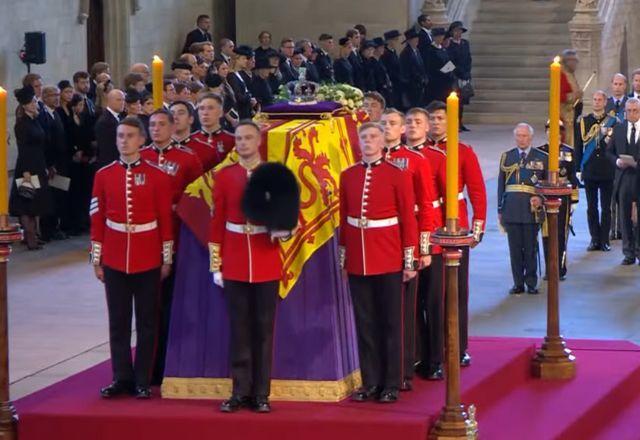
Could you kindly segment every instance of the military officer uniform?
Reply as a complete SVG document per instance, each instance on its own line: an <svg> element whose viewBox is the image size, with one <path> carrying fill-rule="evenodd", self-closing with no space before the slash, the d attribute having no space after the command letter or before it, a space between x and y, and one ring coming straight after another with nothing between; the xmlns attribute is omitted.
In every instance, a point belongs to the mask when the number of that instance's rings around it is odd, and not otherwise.
<svg viewBox="0 0 640 440"><path fill-rule="evenodd" d="M440 214L434 206L435 194L433 175L428 161L418 152L408 149L405 145L400 144L386 148L385 159L401 169L410 173L416 201L416 210L419 234L419 246L417 250L420 257L431 255L431 247L429 241L430 235L435 229L437 218ZM413 377L416 354L416 321L417 313L416 306L418 282L419 275L404 283L403 288L404 301L403 306L403 376L402 389L406 390L411 389L411 381ZM421 273L426 269L422 269L419 273Z"/></svg>
<svg viewBox="0 0 640 440"><path fill-rule="evenodd" d="M502 154L500 162L500 170L498 180L498 213L501 217L501 222L507 233L509 245L511 267L514 284L510 294L519 294L524 292L526 283L528 293L537 294L537 256L538 244L537 240L539 225L543 219L542 209L534 210L531 205L531 199L536 196L535 184L547 178L547 171L548 155L541 150L529 147L525 151L516 147Z"/></svg>
<svg viewBox="0 0 640 440"><path fill-rule="evenodd" d="M560 146L559 167L559 172L560 182L565 183L570 183L572 188L571 195L560 197L562 203L558 214L559 272L560 280L564 280L567 272L567 247L570 230L572 226L571 218L574 207L579 201L579 196L578 181L576 175L574 148L562 142ZM543 249L545 257L545 274L548 273L548 224L545 218L542 228ZM548 143L537 148L548 155L549 147Z"/></svg>
<svg viewBox="0 0 640 440"><path fill-rule="evenodd" d="M212 169L226 158L227 154L235 147L235 137L230 133L221 128L213 132L208 132L203 128L193 133L192 133L186 141L180 141L181 144L192 150L201 161L204 173Z"/></svg>
<svg viewBox="0 0 640 440"><path fill-rule="evenodd" d="M360 162L342 172L340 182L340 263L348 274L355 315L361 373L364 387L353 395L353 400L364 401L375 397L384 402L396 402L402 379L402 282L403 270L415 270L414 253L418 244L418 230L414 208L415 201L410 174L381 159L371 163Z"/></svg>
<svg viewBox="0 0 640 440"><path fill-rule="evenodd" d="M210 256L210 269L214 274L221 273L224 284L223 288L229 310L231 335L230 344L230 361L233 386L232 398L245 402L252 398L255 406L267 406L270 389L274 323L278 294L279 281L282 276L282 262L278 242L273 240L264 225L249 223L241 207L244 192L251 175L256 168L246 168L240 162L218 170L214 177L214 211L210 226L209 250Z"/></svg>
<svg viewBox="0 0 640 440"><path fill-rule="evenodd" d="M144 393L150 384L157 333L157 319L158 293L160 281L160 266L172 263L173 247L172 196L170 179L161 169L142 158L132 163L115 161L96 172L90 209L91 223L91 261L93 265L102 265L104 272L104 279L109 317L109 333L114 384L130 390L136 385ZM132 310L134 302L137 339L135 362L131 356L131 332ZM103 389L103 396L111 397L108 389Z"/></svg>
<svg viewBox="0 0 640 440"><path fill-rule="evenodd" d="M158 166L170 177L172 205L174 212L173 218L175 242L178 242L180 221L175 213L175 209L187 185L188 185L202 175L202 166L198 158L188 148L178 144L170 143L162 148L154 143L144 148L139 152L142 158ZM175 280L175 269L170 275L162 281L159 313L160 319L156 359L153 377L154 384L160 384L164 375L164 370L174 284Z"/></svg>
<svg viewBox="0 0 640 440"><path fill-rule="evenodd" d="M613 185L615 173L615 167L608 159L606 153L608 140L613 128L619 121L614 115L604 113L600 115L591 113L579 119L579 135L576 140L575 153L575 164L577 171L581 173L581 179L584 183L587 206L588 223L591 240L588 250L599 250L610 251L609 236L612 224L612 203Z"/></svg>
<svg viewBox="0 0 640 440"><path fill-rule="evenodd" d="M444 317L443 319L445 285L444 280L444 262L440 250L435 249L432 265L428 273L428 289L422 301L426 318L426 333L423 337L421 372L435 379L442 378L438 372L442 364L444 352ZM459 143L459 227L470 230L476 243L482 240L486 223L487 196L483 175L476 155L471 147L463 143ZM446 137L438 141L429 139L427 144L415 146L430 163L434 177L435 196L441 217L437 222L437 226L445 225L446 202ZM470 364L470 356L466 353L468 347L469 249L464 249L458 274L459 296L459 321L461 362L464 367ZM464 194L465 188L473 210L473 218L469 221L468 202Z"/></svg>
<svg viewBox="0 0 640 440"><path fill-rule="evenodd" d="M623 96L622 98L618 99L612 96L609 96L606 103L605 110L606 113L616 118L620 121L624 120L625 116L625 107L628 96ZM633 97L632 93L629 97Z"/></svg>

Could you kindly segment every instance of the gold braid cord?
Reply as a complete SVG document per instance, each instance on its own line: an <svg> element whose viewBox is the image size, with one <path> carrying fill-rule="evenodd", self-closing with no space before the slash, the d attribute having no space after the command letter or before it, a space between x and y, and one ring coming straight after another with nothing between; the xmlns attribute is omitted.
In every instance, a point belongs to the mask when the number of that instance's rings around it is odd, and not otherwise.
<svg viewBox="0 0 640 440"><path fill-rule="evenodd" d="M210 262L210 272L220 272L221 266L220 245L215 243L208 243L209 250Z"/></svg>
<svg viewBox="0 0 640 440"><path fill-rule="evenodd" d="M91 264L96 266L100 265L101 261L102 247L102 243L93 241L91 243L90 260Z"/></svg>
<svg viewBox="0 0 640 440"><path fill-rule="evenodd" d="M413 247L408 247L404 248L404 270L408 270L410 271L415 270L414 263L414 247L412 246Z"/></svg>
<svg viewBox="0 0 640 440"><path fill-rule="evenodd" d="M422 256L426 256L430 254L430 232L421 232L420 235L420 255Z"/></svg>

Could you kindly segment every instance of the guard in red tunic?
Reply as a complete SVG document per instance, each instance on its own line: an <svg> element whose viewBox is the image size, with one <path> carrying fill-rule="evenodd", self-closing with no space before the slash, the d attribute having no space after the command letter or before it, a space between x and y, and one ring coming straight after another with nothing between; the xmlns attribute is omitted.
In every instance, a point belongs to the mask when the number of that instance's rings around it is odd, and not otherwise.
<svg viewBox="0 0 640 440"><path fill-rule="evenodd" d="M463 143L459 143L459 192L458 196L459 210L459 224L461 228L468 229L472 232L475 242L474 247L481 241L485 230L487 201L485 184L478 159L471 147ZM423 149L423 153L430 162L436 178L436 187L442 207L440 224L445 224L446 164L446 132L447 128L446 109L446 103L435 101L428 106L430 133L430 148ZM468 283L469 249L464 249L459 272L459 312L461 364L464 368L470 364L471 358L467 352L468 344L468 302L469 288ZM434 347L430 361L434 363L441 363L443 352L443 347ZM464 196L465 188L473 211L473 220L469 222L469 213L467 201ZM435 297L440 299L442 306L444 299L444 282L440 281L443 287L440 293L434 292ZM444 336L444 322L438 327ZM444 270L440 274L444 279ZM443 341L443 336L438 340Z"/></svg>
<svg viewBox="0 0 640 440"><path fill-rule="evenodd" d="M219 163L223 161L228 153L233 149L235 141L233 134L228 133L221 128L220 119L223 115L223 99L220 95L209 93L201 96L198 100L198 114L202 128L191 135L191 138L200 141L189 146L201 160L205 172L213 168Z"/></svg>
<svg viewBox="0 0 640 440"><path fill-rule="evenodd" d="M91 259L97 278L104 282L109 314L110 344L114 383L101 390L101 395L106 398L122 394L133 394L140 398L150 398L150 384L157 330L157 313L159 284L171 271L173 248L173 233L170 179L161 169L140 157L139 150L146 140L143 124L136 117L128 117L117 125L117 144L121 159L102 168L96 173L90 209L91 221ZM134 302L137 339L135 362L131 358L131 321Z"/></svg>
<svg viewBox="0 0 640 440"><path fill-rule="evenodd" d="M261 138L260 128L251 121L240 122L236 130L236 148L240 162L220 169L214 176L214 209L210 230L209 250L210 254L210 267L215 283L223 288L227 300L230 323L230 361L233 386L232 396L221 404L221 412L234 412L242 407L249 406L256 412L270 412L269 402L274 320L278 294L279 283L282 277L282 262L278 238L282 237L278 226L259 221L256 216L248 216L246 210L257 198L261 204L281 198L271 197L268 189L262 191L254 186L265 188L280 181L278 175L269 175L268 165L261 165L259 149ZM295 177L287 170L290 184L278 187L292 188L290 208L274 207L261 209L269 215L281 216L286 211L293 211L291 227L281 229L293 229L297 222L299 206L299 194ZM290 237L291 233L287 231L284 235Z"/></svg>
<svg viewBox="0 0 640 440"><path fill-rule="evenodd" d="M416 254L420 261L419 268L421 274L431 263L429 236L433 232L437 213L433 205L434 199L433 178L429 162L418 152L408 149L401 141L402 136L405 132L405 119L404 114L394 109L387 109L380 120L385 132L385 159L401 169L410 173L416 200L416 211L419 233L419 245ZM403 334L403 381L401 387L403 391L411 390L416 354L416 297L419 275L403 284L403 321L404 325Z"/></svg>
<svg viewBox="0 0 640 440"><path fill-rule="evenodd" d="M173 127L174 131L172 135L173 144L186 148L194 154L200 163L201 175L205 172L199 157L195 152L194 148L205 148L206 144L202 143L191 136L191 127L193 124L195 112L194 107L189 103L185 101L175 101L169 106L169 110L173 117L174 122Z"/></svg>
<svg viewBox="0 0 640 440"><path fill-rule="evenodd" d="M354 401L376 400L385 403L396 402L402 379L402 283L416 276L416 265L414 254L418 245L418 229L415 212L415 199L410 175L383 159L384 135L382 127L374 123L365 123L359 129L359 139L363 161L342 172L340 184L340 261L348 276L355 314L360 366L364 386L351 396Z"/></svg>
<svg viewBox="0 0 640 440"><path fill-rule="evenodd" d="M140 152L141 157L156 165L170 177L172 205L174 210L187 185L199 177L202 173L202 165L196 156L185 147L173 143L171 137L174 131L174 123L172 114L167 110L163 108L154 112L150 115L149 128L152 144L144 148ZM152 384L160 386L163 377L168 337L173 291L175 280L175 270L172 270L172 274L162 281L161 298L159 310L160 319L158 341ZM179 235L180 220L174 211L173 220L176 242Z"/></svg>

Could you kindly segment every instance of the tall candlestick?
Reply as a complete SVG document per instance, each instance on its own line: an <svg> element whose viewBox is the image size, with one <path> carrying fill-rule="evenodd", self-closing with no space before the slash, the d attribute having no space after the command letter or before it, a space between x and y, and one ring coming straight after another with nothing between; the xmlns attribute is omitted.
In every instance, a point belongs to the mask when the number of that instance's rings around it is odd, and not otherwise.
<svg viewBox="0 0 640 440"><path fill-rule="evenodd" d="M7 93L4 88L0 87L0 216L7 215L8 213L8 190L7 151Z"/></svg>
<svg viewBox="0 0 640 440"><path fill-rule="evenodd" d="M560 91L561 71L560 58L556 56L550 67L550 80L549 103L549 167L548 165L549 172L557 172L559 168L560 118ZM573 129L567 125L566 130Z"/></svg>
<svg viewBox="0 0 640 440"><path fill-rule="evenodd" d="M154 55L152 63L152 81L153 99L154 109L159 109L163 107L163 70L164 64L161 58L156 55Z"/></svg>
<svg viewBox="0 0 640 440"><path fill-rule="evenodd" d="M458 142L459 120L459 99L455 92L452 92L447 99L447 136L446 169L446 220L458 219L458 213L459 207L458 203L459 183L459 146Z"/></svg>

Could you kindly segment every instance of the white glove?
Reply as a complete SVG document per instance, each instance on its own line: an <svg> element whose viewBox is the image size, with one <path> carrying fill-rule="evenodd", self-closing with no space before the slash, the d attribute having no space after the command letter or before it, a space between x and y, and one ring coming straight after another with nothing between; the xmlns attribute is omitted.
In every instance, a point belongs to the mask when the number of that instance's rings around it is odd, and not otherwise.
<svg viewBox="0 0 640 440"><path fill-rule="evenodd" d="M270 237L272 242L276 240L285 241L289 240L292 236L292 231L280 230L275 230L270 232Z"/></svg>
<svg viewBox="0 0 640 440"><path fill-rule="evenodd" d="M573 214L576 209L577 205L577 203L571 203L570 208L570 213Z"/></svg>
<svg viewBox="0 0 640 440"><path fill-rule="evenodd" d="M577 177L578 181L582 182L582 174L581 172L577 172L576 175L576 179Z"/></svg>
<svg viewBox="0 0 640 440"><path fill-rule="evenodd" d="M218 286L222 288L224 287L224 283L222 275L223 274L219 271L215 272L213 272L213 283Z"/></svg>

